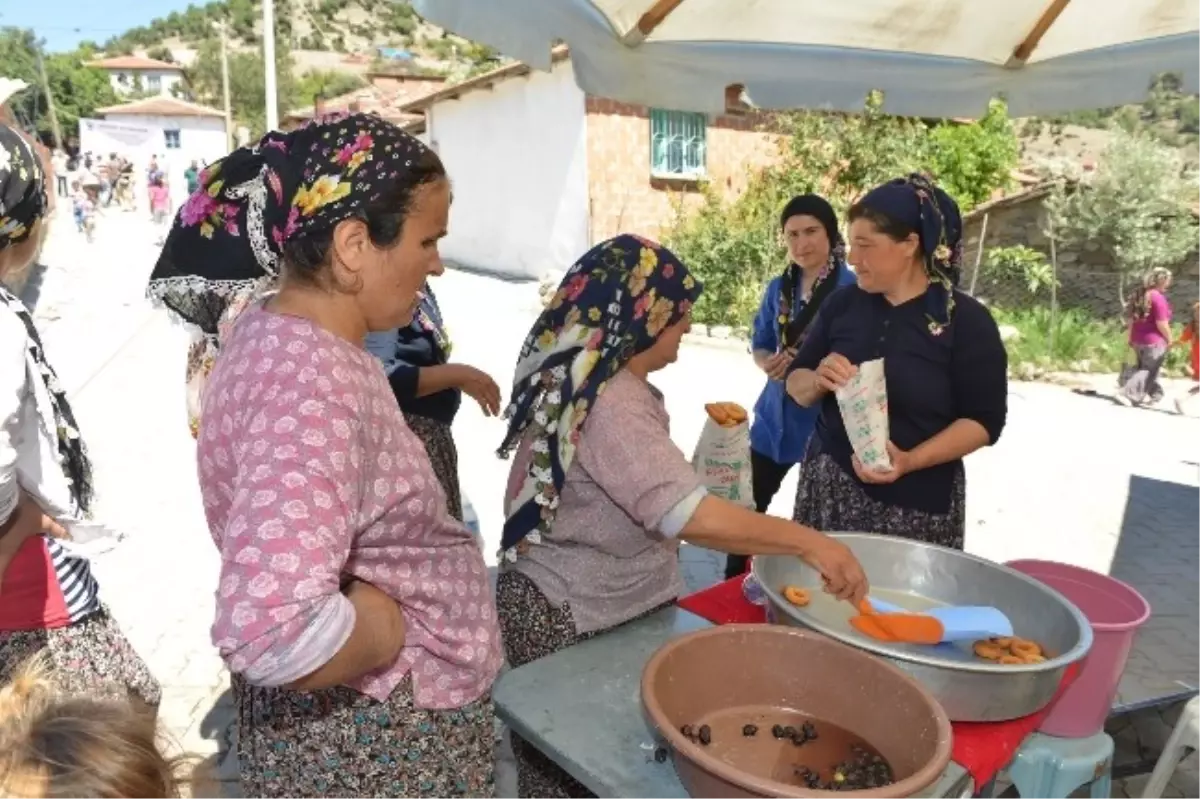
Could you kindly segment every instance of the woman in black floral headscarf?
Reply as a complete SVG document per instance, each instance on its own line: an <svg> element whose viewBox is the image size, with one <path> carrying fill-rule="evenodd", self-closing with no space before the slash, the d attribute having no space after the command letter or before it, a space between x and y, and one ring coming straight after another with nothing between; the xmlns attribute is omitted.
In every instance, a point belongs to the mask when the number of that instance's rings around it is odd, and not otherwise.
<svg viewBox="0 0 1200 799"><path fill-rule="evenodd" d="M877 186L849 210L851 262L859 283L834 295L823 305L787 376L787 393L802 406L820 404L821 412L801 470L794 519L824 530L860 531L902 536L961 550L966 526L964 456L996 441L1006 423L1006 354L996 324L985 307L957 289L963 223L956 203L923 176L915 175ZM834 393L852 378L861 362L884 359L890 439L886 447L890 468L862 464L854 454Z"/></svg>
<svg viewBox="0 0 1200 799"><path fill-rule="evenodd" d="M100 601L98 586L81 545L113 537L108 529L92 520L92 468L72 408L45 354L38 331L24 303L0 285L0 669L0 683L6 682L23 661L40 652L51 666L55 680L69 693L135 699L156 708L160 697L159 686ZM45 187L46 177L33 144L11 127L0 124L0 279L10 278L28 267L36 255L46 229L51 208Z"/></svg>
<svg viewBox="0 0 1200 799"><path fill-rule="evenodd" d="M380 362L363 348L366 334L411 324L427 280L443 272L436 244L445 233L450 203L449 180L435 152L372 114L323 117L290 134L274 132L206 169L200 187L180 210L152 279L151 292L202 332L215 354L198 424L198 472L208 525L222 556L212 640L229 666L239 721L239 758L242 792L249 796L479 796L493 793L494 731L490 687L503 659L484 558L471 532L448 514L446 498L421 442L404 421ZM257 296L273 283L277 291L266 299Z"/></svg>

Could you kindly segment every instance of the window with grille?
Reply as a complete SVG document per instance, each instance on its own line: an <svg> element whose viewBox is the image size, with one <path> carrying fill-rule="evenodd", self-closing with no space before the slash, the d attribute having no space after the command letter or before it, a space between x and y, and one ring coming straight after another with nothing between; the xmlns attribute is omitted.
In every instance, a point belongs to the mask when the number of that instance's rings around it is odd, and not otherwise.
<svg viewBox="0 0 1200 799"><path fill-rule="evenodd" d="M707 120L704 114L698 113L652 109L650 113L651 175L659 177L673 177L694 178L703 177L706 173L706 134Z"/></svg>
<svg viewBox="0 0 1200 799"><path fill-rule="evenodd" d="M180 135L180 131L168 129L163 131L164 135L166 149L180 149L181 145Z"/></svg>
<svg viewBox="0 0 1200 799"><path fill-rule="evenodd" d="M147 76L146 83L146 87L148 91L157 92L155 93L161 92L162 84L162 79L160 75L152 74Z"/></svg>

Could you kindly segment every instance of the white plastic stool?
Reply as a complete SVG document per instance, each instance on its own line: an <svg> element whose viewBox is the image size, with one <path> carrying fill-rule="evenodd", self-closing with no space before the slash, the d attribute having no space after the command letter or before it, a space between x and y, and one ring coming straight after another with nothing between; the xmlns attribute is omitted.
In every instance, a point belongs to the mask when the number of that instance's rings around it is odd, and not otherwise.
<svg viewBox="0 0 1200 799"><path fill-rule="evenodd" d="M1162 796L1180 761L1185 757L1189 750L1197 750L1200 739L1200 729L1198 729L1198 716L1200 705L1200 697L1190 699L1183 709L1178 721L1159 758L1141 796L1158 798Z"/></svg>

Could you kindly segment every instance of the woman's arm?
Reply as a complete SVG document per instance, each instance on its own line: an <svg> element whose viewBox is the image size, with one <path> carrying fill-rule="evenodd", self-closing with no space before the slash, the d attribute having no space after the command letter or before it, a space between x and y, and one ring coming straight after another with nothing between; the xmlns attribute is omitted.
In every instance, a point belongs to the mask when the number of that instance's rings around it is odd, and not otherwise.
<svg viewBox="0 0 1200 799"><path fill-rule="evenodd" d="M804 407L810 407L822 399L828 390L822 387L818 379L816 371L821 362L831 351L829 321L831 314L836 312L830 306L830 300L838 302L840 292L835 292L826 302L809 327L804 340L791 363L785 377L787 394L798 404Z"/></svg>
<svg viewBox="0 0 1200 799"><path fill-rule="evenodd" d="M908 461L906 471L916 471L960 459L991 443L990 435L985 427L974 419L960 418L939 433L908 452Z"/></svg>
<svg viewBox="0 0 1200 799"><path fill-rule="evenodd" d="M786 389L789 396L799 405L803 407L810 407L820 401L828 392L820 387L815 370L804 368L795 368L786 376Z"/></svg>
<svg viewBox="0 0 1200 799"><path fill-rule="evenodd" d="M353 585L342 593L342 576L356 530L361 478L357 466L363 462L356 415L340 403L317 395L315 385L296 382L285 387L300 389L300 396L286 389L254 411L269 419L290 420L291 425L275 424L258 434L268 446L245 448L238 456L237 480L228 489L233 497L220 537L221 569L213 639L232 670L254 685L316 688L350 681L393 662L404 642L404 625L399 606L376 589ZM352 431L345 439L337 432Z"/></svg>

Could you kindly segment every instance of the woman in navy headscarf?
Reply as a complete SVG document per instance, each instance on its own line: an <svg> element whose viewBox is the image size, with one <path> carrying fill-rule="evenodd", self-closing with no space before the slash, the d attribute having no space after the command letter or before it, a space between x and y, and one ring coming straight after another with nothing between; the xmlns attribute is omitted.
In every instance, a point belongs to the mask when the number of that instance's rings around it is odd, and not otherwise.
<svg viewBox="0 0 1200 799"><path fill-rule="evenodd" d="M876 187L849 209L851 257L859 282L826 301L785 378L789 395L804 407L820 403L820 416L801 470L794 515L796 521L830 531L858 531L900 536L958 549L963 548L965 527L965 479L963 457L997 440L1006 422L1007 360L997 326L984 305L956 289L961 257L962 218L954 200L923 176L914 175ZM889 468L862 464L853 452L834 393L855 375L859 363L884 358L890 440L887 445Z"/></svg>

